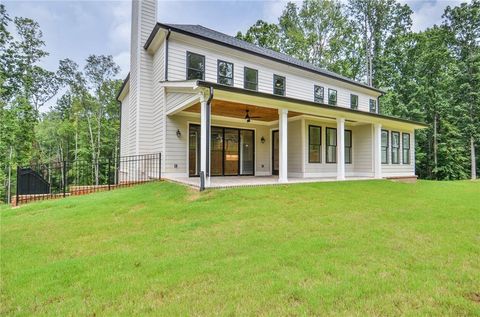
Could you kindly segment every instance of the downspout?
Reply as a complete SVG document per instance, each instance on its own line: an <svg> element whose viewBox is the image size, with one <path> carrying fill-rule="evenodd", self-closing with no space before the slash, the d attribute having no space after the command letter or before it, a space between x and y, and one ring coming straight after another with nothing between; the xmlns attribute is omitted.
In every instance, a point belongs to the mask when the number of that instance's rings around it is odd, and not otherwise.
<svg viewBox="0 0 480 317"><path fill-rule="evenodd" d="M210 145L211 139L210 141L211 135L210 129L211 121L211 102L213 98L214 94L214 90L213 86L209 86L209 98L207 99L206 106L206 153L207 151L206 160L206 172L204 176L202 172L200 175L200 191L203 191L205 188L205 178L210 176Z"/></svg>
<svg viewBox="0 0 480 317"><path fill-rule="evenodd" d="M165 68L164 66L165 73L164 75L165 81L168 81L168 64L169 42L169 38L171 33L171 29L168 29L165 42Z"/></svg>

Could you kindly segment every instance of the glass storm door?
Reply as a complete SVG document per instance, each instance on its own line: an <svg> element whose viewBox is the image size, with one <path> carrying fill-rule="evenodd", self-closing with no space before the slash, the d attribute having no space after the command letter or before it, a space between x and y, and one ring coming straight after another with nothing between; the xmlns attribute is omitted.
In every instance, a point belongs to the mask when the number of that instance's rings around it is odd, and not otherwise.
<svg viewBox="0 0 480 317"><path fill-rule="evenodd" d="M199 151L200 147L200 126L191 125L189 131L189 176L198 176L200 171L200 155Z"/></svg>
<svg viewBox="0 0 480 317"><path fill-rule="evenodd" d="M240 130L240 159L241 157L240 166L240 170L242 175L254 175L254 131L250 130Z"/></svg>
<svg viewBox="0 0 480 317"><path fill-rule="evenodd" d="M224 131L224 138L225 142L224 147L224 175L239 175L239 129L227 129L227 127Z"/></svg>
<svg viewBox="0 0 480 317"><path fill-rule="evenodd" d="M274 175L278 175L279 173L279 132L280 131L276 130L272 132L272 174Z"/></svg>

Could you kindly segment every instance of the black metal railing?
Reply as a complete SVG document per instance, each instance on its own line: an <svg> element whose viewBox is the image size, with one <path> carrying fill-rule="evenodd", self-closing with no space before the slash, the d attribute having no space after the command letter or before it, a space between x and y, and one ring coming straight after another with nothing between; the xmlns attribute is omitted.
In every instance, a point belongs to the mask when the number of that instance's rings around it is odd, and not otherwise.
<svg viewBox="0 0 480 317"><path fill-rule="evenodd" d="M45 163L33 164L27 167L18 166L16 176L16 191L12 199L12 205L24 204L32 201L67 197L68 196L81 195L144 183L161 179L161 153L106 158L95 160L86 160L60 161Z"/></svg>

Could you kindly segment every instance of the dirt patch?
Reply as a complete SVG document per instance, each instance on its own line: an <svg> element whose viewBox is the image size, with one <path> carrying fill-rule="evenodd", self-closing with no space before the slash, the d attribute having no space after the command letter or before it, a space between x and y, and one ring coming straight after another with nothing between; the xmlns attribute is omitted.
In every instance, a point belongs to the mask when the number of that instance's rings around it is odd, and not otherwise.
<svg viewBox="0 0 480 317"><path fill-rule="evenodd" d="M201 198L206 198L211 197L214 193L214 191L208 190L201 192L198 189L194 188L188 188L187 191L186 199L188 202L192 202L196 201Z"/></svg>
<svg viewBox="0 0 480 317"><path fill-rule="evenodd" d="M468 293L466 297L470 300L479 304L480 304L480 293Z"/></svg>
<svg viewBox="0 0 480 317"><path fill-rule="evenodd" d="M137 204L139 205L132 206L129 211L130 212L136 212L142 210L144 207L145 209L145 204Z"/></svg>

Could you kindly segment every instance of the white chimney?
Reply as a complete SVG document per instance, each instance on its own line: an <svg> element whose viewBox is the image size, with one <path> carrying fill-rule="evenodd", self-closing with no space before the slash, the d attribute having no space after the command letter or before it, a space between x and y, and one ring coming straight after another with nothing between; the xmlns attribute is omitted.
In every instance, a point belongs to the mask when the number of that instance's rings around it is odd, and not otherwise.
<svg viewBox="0 0 480 317"><path fill-rule="evenodd" d="M132 0L132 7L131 45L130 66L130 112L129 116L130 134L130 144L133 145L132 150L136 155L148 153L148 134L149 110L152 105L152 58L143 47L154 27L157 21L157 0Z"/></svg>

